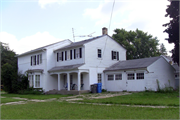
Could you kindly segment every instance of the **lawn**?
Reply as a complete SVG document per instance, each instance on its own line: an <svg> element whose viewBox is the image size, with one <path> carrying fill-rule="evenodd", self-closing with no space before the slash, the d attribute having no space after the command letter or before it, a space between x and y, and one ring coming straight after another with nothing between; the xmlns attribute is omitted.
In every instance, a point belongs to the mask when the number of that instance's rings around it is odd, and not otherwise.
<svg viewBox="0 0 180 120"><path fill-rule="evenodd" d="M10 98L1 98L1 103L16 102L18 101L22 101L24 100Z"/></svg>
<svg viewBox="0 0 180 120"><path fill-rule="evenodd" d="M4 119L178 119L179 117L179 108L149 108L133 107L129 107L113 105L112 106L100 105L79 104L68 103L66 102L50 101L52 102L43 102L41 103L31 102L27 104L17 105L7 105L1 106L1 118Z"/></svg>
<svg viewBox="0 0 180 120"><path fill-rule="evenodd" d="M25 95L21 94L1 94L1 96L8 97L17 97L31 99L37 99L41 100L45 99L56 98L64 97L73 96L71 95L62 95L58 94L52 95L37 95L29 94Z"/></svg>
<svg viewBox="0 0 180 120"><path fill-rule="evenodd" d="M92 100L86 99L80 102L98 103L113 104L123 104L140 105L152 105L157 106L157 105L174 106L179 106L179 92L165 93L146 92L141 92L137 93L133 93L129 95L118 96L104 99L94 99Z"/></svg>

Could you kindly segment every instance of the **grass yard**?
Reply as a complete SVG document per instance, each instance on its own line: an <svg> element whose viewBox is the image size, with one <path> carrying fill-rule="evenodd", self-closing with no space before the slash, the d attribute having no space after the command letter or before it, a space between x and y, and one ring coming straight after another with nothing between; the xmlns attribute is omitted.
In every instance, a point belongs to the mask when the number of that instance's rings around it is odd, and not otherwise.
<svg viewBox="0 0 180 120"><path fill-rule="evenodd" d="M87 99L83 100L83 102L96 103L115 104L123 104L140 105L152 105L157 106L157 105L174 106L179 106L179 92L167 93L163 93L147 92L140 92L138 93L133 93L129 95L118 96L104 99L95 99L91 100Z"/></svg>
<svg viewBox="0 0 180 120"><path fill-rule="evenodd" d="M53 101L49 102L43 102L41 103L31 102L27 104L17 105L7 105L1 106L1 118L4 119L178 119L179 117L179 108L147 108L133 107L117 106L115 105L111 106L99 105L79 104L68 103L64 102Z"/></svg>
<svg viewBox="0 0 180 120"><path fill-rule="evenodd" d="M24 101L22 100L10 98L1 98L1 103L16 102L19 101Z"/></svg>
<svg viewBox="0 0 180 120"><path fill-rule="evenodd" d="M71 95L62 95L58 94L52 95L37 95L29 94L25 95L21 94L1 94L1 96L8 97L17 97L31 99L37 99L41 100L45 99L56 98L64 97L73 96Z"/></svg>

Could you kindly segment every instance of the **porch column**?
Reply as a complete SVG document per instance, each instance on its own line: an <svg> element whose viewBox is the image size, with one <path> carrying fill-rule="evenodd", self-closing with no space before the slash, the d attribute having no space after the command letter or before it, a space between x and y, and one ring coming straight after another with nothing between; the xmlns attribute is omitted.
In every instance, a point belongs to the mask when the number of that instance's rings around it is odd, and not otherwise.
<svg viewBox="0 0 180 120"><path fill-rule="evenodd" d="M68 91L70 91L70 78L69 80L70 76L69 78L69 73L67 73L67 79L68 87Z"/></svg>
<svg viewBox="0 0 180 120"><path fill-rule="evenodd" d="M60 74L58 74L58 90L60 90Z"/></svg>
<svg viewBox="0 0 180 120"><path fill-rule="evenodd" d="M80 91L80 74L82 73L78 72L78 86L77 84L78 88L78 91Z"/></svg>
<svg viewBox="0 0 180 120"><path fill-rule="evenodd" d="M33 78L34 86L33 86L35 89L35 75L34 73Z"/></svg>

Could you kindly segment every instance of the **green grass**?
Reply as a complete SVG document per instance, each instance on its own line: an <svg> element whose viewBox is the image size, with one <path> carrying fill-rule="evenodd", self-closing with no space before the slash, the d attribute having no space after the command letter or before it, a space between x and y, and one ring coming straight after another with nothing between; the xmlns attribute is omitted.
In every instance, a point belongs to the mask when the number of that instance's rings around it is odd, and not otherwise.
<svg viewBox="0 0 180 120"><path fill-rule="evenodd" d="M1 98L1 103L16 102L19 101L25 101L23 100L10 98Z"/></svg>
<svg viewBox="0 0 180 120"><path fill-rule="evenodd" d="M52 95L37 95L29 94L25 95L17 94L1 94L1 96L8 97L17 97L31 99L38 99L42 100L44 99L57 98L64 97L73 96L71 95L62 95L58 94Z"/></svg>
<svg viewBox="0 0 180 120"><path fill-rule="evenodd" d="M123 104L140 105L157 105L174 106L179 106L179 92L167 93L163 93L147 92L141 92L137 93L133 93L129 95L118 96L104 99L95 99L91 100L87 99L80 102L100 103L111 104Z"/></svg>
<svg viewBox="0 0 180 120"><path fill-rule="evenodd" d="M43 102L41 103L31 102L27 104L17 105L5 105L1 106L1 118L4 119L178 119L179 117L179 108L150 108L132 107L118 106L114 105L112 106L98 105L78 104L67 103L65 102L52 101L50 102Z"/></svg>

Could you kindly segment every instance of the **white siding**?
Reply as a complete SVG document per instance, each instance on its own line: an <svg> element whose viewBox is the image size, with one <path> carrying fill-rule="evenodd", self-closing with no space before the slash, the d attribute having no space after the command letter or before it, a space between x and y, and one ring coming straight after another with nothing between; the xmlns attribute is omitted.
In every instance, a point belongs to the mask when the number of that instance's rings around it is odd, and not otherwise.
<svg viewBox="0 0 180 120"><path fill-rule="evenodd" d="M159 83L160 83L160 87L163 88L165 87L165 85L169 86L169 84L168 80L170 80L170 86L174 88L175 88L175 84L174 71L173 67L163 58L162 57L156 61L147 68L149 72L147 75L146 84L146 88L152 90L157 90L157 84L156 80L158 79Z"/></svg>

